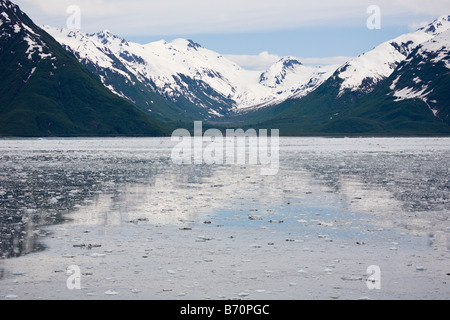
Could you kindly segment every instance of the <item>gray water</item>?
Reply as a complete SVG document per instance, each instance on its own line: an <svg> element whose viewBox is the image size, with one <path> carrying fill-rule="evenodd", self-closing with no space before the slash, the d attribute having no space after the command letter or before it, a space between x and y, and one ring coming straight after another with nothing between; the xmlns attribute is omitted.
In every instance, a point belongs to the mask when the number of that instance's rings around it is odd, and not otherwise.
<svg viewBox="0 0 450 320"><path fill-rule="evenodd" d="M187 226L191 223L211 223L231 229L278 223L284 231L283 237L300 232L318 233L317 228L329 226L328 236L363 242L392 233L407 233L433 240L439 234L448 250L450 229L450 138L367 139L280 138L280 171L275 176L262 176L257 165L174 165L170 156L174 143L167 139L144 139L16 139L0 140L0 257L11 258L45 250L46 225L94 225L100 228L109 225L125 225L130 223Z"/></svg>

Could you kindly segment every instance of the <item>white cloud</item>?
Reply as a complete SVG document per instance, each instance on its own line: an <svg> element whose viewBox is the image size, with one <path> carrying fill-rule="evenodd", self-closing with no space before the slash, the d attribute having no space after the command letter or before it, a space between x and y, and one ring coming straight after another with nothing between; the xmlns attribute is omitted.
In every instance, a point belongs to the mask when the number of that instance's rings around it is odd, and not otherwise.
<svg viewBox="0 0 450 320"><path fill-rule="evenodd" d="M57 19L62 25L67 17L66 8L71 5L79 5L82 13L82 30L92 32L106 29L126 35L140 36L184 34L246 32L289 28L312 27L334 27L338 25L350 25L365 28L368 16L366 12L367 7L372 4L372 0L324 0L320 1L300 0L225 0L94 0L13 0L22 7L41 24L46 24ZM439 15L450 12L450 1L446 0L378 0L377 5L381 7L384 21L391 17L418 14ZM394 18L390 19L395 22Z"/></svg>
<svg viewBox="0 0 450 320"><path fill-rule="evenodd" d="M282 57L265 51L257 55L224 55L225 57L234 62L240 66L244 68L256 70L266 70L272 65L281 59ZM336 57L312 58L305 58L297 57L298 60L305 65L341 65L352 59L352 57L338 56Z"/></svg>
<svg viewBox="0 0 450 320"><path fill-rule="evenodd" d="M425 1L421 0L394 0L393 3L402 8L415 14L430 15L436 16L436 17L447 14L450 14L450 1L446 0L429 0Z"/></svg>
<svg viewBox="0 0 450 320"><path fill-rule="evenodd" d="M345 63L354 58L355 57L339 56L335 56L337 57L333 57L313 58L298 58L299 61L306 65L341 65Z"/></svg>
<svg viewBox="0 0 450 320"><path fill-rule="evenodd" d="M423 22L415 22L411 23L408 25L408 29L411 31L415 31L423 27L427 26L430 22L426 21L421 21Z"/></svg>
<svg viewBox="0 0 450 320"><path fill-rule="evenodd" d="M234 62L238 65L242 67L247 68L258 70L264 70L281 59L281 57L277 55L268 53L269 52L265 51L257 55L223 55L228 59Z"/></svg>

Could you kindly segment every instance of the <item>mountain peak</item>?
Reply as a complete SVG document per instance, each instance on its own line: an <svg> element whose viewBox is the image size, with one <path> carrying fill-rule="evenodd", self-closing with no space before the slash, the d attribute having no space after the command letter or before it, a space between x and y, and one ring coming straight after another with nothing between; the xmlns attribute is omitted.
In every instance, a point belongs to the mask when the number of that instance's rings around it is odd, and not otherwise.
<svg viewBox="0 0 450 320"><path fill-rule="evenodd" d="M188 44L188 47L193 49L196 50L199 48L203 48L202 47L200 44L196 43L193 41L189 39L187 40Z"/></svg>
<svg viewBox="0 0 450 320"><path fill-rule="evenodd" d="M114 37L114 36L109 30L105 29L97 33L97 36L102 38L109 37Z"/></svg>
<svg viewBox="0 0 450 320"><path fill-rule="evenodd" d="M172 45L185 46L189 49L194 49L192 50L198 51L199 48L203 48L202 47L200 44L196 43L192 40L188 39L178 38L179 39L174 39L171 43Z"/></svg>
<svg viewBox="0 0 450 320"><path fill-rule="evenodd" d="M433 35L436 35L450 29L450 15L443 15L428 25L419 29L420 30Z"/></svg>
<svg viewBox="0 0 450 320"><path fill-rule="evenodd" d="M302 65L302 64L297 58L290 56L286 56L288 57L284 57L279 60L279 63L282 63L284 68L292 68L296 66L297 65Z"/></svg>
<svg viewBox="0 0 450 320"><path fill-rule="evenodd" d="M1 8L2 13L1 16L6 19L9 20L10 20L10 18L6 12L7 10L8 12L12 10L12 12L9 12L15 15L19 9L20 12L20 10L18 7L18 6L8 0L0 0L0 2L2 9Z"/></svg>
<svg viewBox="0 0 450 320"><path fill-rule="evenodd" d="M126 41L122 38L116 35L115 35L108 30L106 29L103 30L97 33L91 35L89 36L94 36L98 38L104 44L110 43L111 42L115 40L119 40L120 42L125 43Z"/></svg>
<svg viewBox="0 0 450 320"><path fill-rule="evenodd" d="M66 50L43 29L36 25L18 6L6 0L0 0L0 69L2 73L0 80L0 103L1 107L0 126L0 136L79 136L154 135L160 135L165 133L164 125L138 110L135 106L116 96L101 83L99 78L88 71L77 59L74 55L67 54Z"/></svg>
<svg viewBox="0 0 450 320"><path fill-rule="evenodd" d="M12 6L16 6L8 0L0 0L1 7L2 5L5 8L11 8Z"/></svg>
<svg viewBox="0 0 450 320"><path fill-rule="evenodd" d="M21 19L16 15L22 13L18 5L15 4L8 0L0 0L0 11L2 11L2 16L6 18L7 14L6 11L15 16L19 20Z"/></svg>
<svg viewBox="0 0 450 320"><path fill-rule="evenodd" d="M383 80L390 76L397 66L409 56L414 49L450 29L450 15L443 15L431 23L417 30L417 31L402 35L396 38L381 44L372 50L361 55L357 58L351 60L339 69L339 76L343 81L339 95L340 96L348 89L353 92L358 91L366 94L370 92Z"/></svg>

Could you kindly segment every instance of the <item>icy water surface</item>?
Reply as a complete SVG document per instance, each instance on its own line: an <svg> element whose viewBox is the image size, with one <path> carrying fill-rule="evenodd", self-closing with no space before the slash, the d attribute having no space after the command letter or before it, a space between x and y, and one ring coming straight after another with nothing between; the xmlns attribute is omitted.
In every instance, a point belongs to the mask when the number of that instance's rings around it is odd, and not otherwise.
<svg viewBox="0 0 450 320"><path fill-rule="evenodd" d="M169 139L100 139L0 140L0 257L0 297L41 297L43 291L34 292L25 285L40 283L42 274L49 272L44 285L51 283L67 295L64 271L71 264L87 266L86 277L94 277L96 268L117 268L114 274L121 280L121 292L141 293L143 298L167 297L272 298L359 298L350 294L369 295L364 283L366 268L364 254L370 254L371 263L395 271L397 262L410 273L404 292L376 292L381 297L449 297L450 205L450 138L365 139L280 138L280 172L273 176L262 176L257 165L174 165L170 157L173 144ZM204 277L204 265L197 271L200 262L209 264L211 273L225 281L234 277L236 282L208 289L203 286L199 277ZM424 287L414 288L415 276L423 277L426 254L436 258L435 269L424 278ZM46 270L11 270L27 259L46 260ZM112 282L101 277L90 282L102 290L97 296L109 291L117 298L125 297L107 286ZM114 261L136 261L135 253L148 264L136 262L134 277L124 275L129 265L117 266ZM135 288L143 272L154 285ZM269 280L267 289L249 288L251 284L262 280ZM317 288L329 285L330 289L317 292L314 279L323 281ZM99 263L84 260L91 257L113 259ZM242 278L249 282L248 288L235 288ZM86 285L81 297L96 296ZM343 292L343 284L354 286L355 278L360 286ZM179 287L173 288L174 280L165 278L179 276ZM341 261L347 261L358 273L349 270ZM336 275L336 279L321 278L324 269L327 276ZM298 279L299 274L307 273L309 267L310 277ZM274 292L282 282L288 287ZM49 263L56 257L68 260ZM237 260L227 267L230 256ZM171 289L163 289L169 279ZM13 287L6 285L15 280ZM298 288L304 280L303 290Z"/></svg>

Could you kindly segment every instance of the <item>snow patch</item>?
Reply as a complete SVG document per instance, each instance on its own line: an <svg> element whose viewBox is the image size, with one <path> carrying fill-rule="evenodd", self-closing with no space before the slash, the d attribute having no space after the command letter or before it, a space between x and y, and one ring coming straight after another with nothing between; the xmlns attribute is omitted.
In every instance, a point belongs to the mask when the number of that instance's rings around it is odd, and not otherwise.
<svg viewBox="0 0 450 320"><path fill-rule="evenodd" d="M22 27L28 31L30 33L38 37L41 37L36 33L28 26L24 24L22 24Z"/></svg>
<svg viewBox="0 0 450 320"><path fill-rule="evenodd" d="M426 102L427 101L426 96L433 91L430 91L425 94L429 87L425 86L420 89L410 88L404 88L398 91L395 91L393 95L397 98L395 101L401 101L411 99L420 99Z"/></svg>
<svg viewBox="0 0 450 320"><path fill-rule="evenodd" d="M391 90L395 90L396 87L399 80L400 80L401 76L399 75L392 83L390 87Z"/></svg>
<svg viewBox="0 0 450 320"><path fill-rule="evenodd" d="M7 21L11 21L7 13L6 12L2 12L0 15L4 17Z"/></svg>
<svg viewBox="0 0 450 320"><path fill-rule="evenodd" d="M35 48L39 48L40 46L32 39L28 36L25 36L24 39L28 44L28 48L26 52L27 55L28 53L28 59L31 60L32 60L32 55L34 54L35 50Z"/></svg>
<svg viewBox="0 0 450 320"><path fill-rule="evenodd" d="M136 101L135 101L123 94L123 92L117 92L113 86L111 85L106 85L104 86L110 90L110 91L118 96L130 101L133 101L131 102L136 103Z"/></svg>
<svg viewBox="0 0 450 320"><path fill-rule="evenodd" d="M50 52L49 54L39 53L40 58L41 60L49 58L53 57L52 56L52 55Z"/></svg>
<svg viewBox="0 0 450 320"><path fill-rule="evenodd" d="M27 83L31 77L34 73L36 69L36 67L32 68L32 69L27 79L23 81L25 82L23 83Z"/></svg>
<svg viewBox="0 0 450 320"><path fill-rule="evenodd" d="M208 112L210 114L217 117L223 117L223 115L218 112L217 111L213 109L209 109Z"/></svg>
<svg viewBox="0 0 450 320"><path fill-rule="evenodd" d="M417 84L418 84L423 81L418 77L416 77L412 80Z"/></svg>
<svg viewBox="0 0 450 320"><path fill-rule="evenodd" d="M431 109L431 111L432 111L434 116L437 117L438 117L439 110L437 109Z"/></svg>

